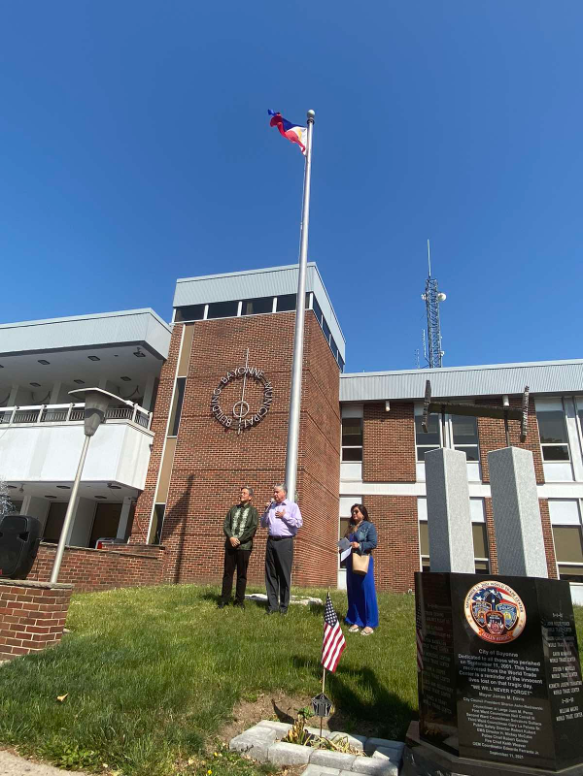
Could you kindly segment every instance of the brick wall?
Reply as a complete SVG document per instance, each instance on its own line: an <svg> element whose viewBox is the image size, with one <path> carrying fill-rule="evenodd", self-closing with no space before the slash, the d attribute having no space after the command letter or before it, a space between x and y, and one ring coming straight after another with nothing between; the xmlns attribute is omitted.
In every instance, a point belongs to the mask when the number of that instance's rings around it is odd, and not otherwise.
<svg viewBox="0 0 583 777"><path fill-rule="evenodd" d="M271 495L273 485L284 479L295 313L280 314L195 322L181 421L166 506L162 539L166 549L163 578L167 582L218 581L222 575L224 539L221 526L228 508L238 500L240 485L247 484L255 488L255 503L260 511ZM336 577L340 442L339 391L338 368L313 313L306 313L306 324L298 479L298 500L305 522L296 544L294 578L295 585L335 585ZM226 429L211 415L211 397L221 378L230 370L245 363L245 349L249 348L249 365L263 370L273 385L273 403L262 423L239 434L233 429ZM157 433L155 449L159 454L151 460L145 491L138 500L131 542L144 542L152 504L178 352L179 335L176 326L172 341L172 358L163 370L154 417ZM249 580L263 583L266 531L259 529L250 563ZM221 391L220 405L228 412L241 396L241 381L235 379ZM260 407L264 390L254 380L246 381L246 400L254 410Z"/></svg>
<svg viewBox="0 0 583 777"><path fill-rule="evenodd" d="M403 593L414 588L414 572L419 570L419 539L417 501L416 496L366 496L364 502L371 520L376 526L378 533L378 546L375 552L375 578L377 590Z"/></svg>
<svg viewBox="0 0 583 777"><path fill-rule="evenodd" d="M126 545L115 545L116 550L97 550L86 548L66 547L59 575L59 583L75 584L75 590L87 592L145 585L158 585L162 580L164 548L151 546L146 550ZM56 545L42 543L28 580L49 581L56 552Z"/></svg>
<svg viewBox="0 0 583 777"><path fill-rule="evenodd" d="M479 436L482 477L483 482L490 483L487 455L489 451L507 447L504 421L500 419L477 418ZM531 399L529 406L528 433L525 443L520 443L520 421L509 420L510 442L512 446L524 448L531 451L533 455L536 479L537 483L544 483L544 476L537 419L534 404ZM486 398L478 400L481 404L501 405L501 400L497 398ZM517 397L511 397L509 401L512 407L521 407L521 399Z"/></svg>
<svg viewBox="0 0 583 777"><path fill-rule="evenodd" d="M61 640L73 586L69 585L0 579L0 661L12 659L22 655L39 652L45 648L57 645Z"/></svg>
<svg viewBox="0 0 583 777"><path fill-rule="evenodd" d="M390 411L385 411L385 403L365 403L364 408L363 439L363 482L415 482L416 478L414 404L392 402Z"/></svg>

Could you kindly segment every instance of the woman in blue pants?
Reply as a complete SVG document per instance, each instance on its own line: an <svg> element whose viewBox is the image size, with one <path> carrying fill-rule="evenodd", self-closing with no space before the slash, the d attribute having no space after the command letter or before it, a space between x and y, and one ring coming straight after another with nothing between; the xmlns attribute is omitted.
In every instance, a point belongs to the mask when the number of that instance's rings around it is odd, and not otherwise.
<svg viewBox="0 0 583 777"><path fill-rule="evenodd" d="M364 636L370 636L378 626L378 610L376 593L374 581L374 559L371 551L377 547L377 533L376 528L370 521L366 507L361 504L354 504L351 509L351 520L345 536L351 542L353 550L346 563L347 577L348 611L345 620L350 625L349 632L353 633L360 632ZM368 570L365 576L352 571L352 561L354 554L369 556Z"/></svg>

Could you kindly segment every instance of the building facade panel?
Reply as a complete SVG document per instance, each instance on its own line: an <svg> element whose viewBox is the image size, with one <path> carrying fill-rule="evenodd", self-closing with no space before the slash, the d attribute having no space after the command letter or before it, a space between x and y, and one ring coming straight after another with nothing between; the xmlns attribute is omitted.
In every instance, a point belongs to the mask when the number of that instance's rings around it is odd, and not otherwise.
<svg viewBox="0 0 583 777"><path fill-rule="evenodd" d="M391 403L388 411L384 403L365 403L364 408L363 458L363 482L416 482L415 444L414 403Z"/></svg>
<svg viewBox="0 0 583 777"><path fill-rule="evenodd" d="M531 398L529 405L528 427L526 440L523 444L520 440L520 422L515 420L509 420L510 445L523 448L532 452L534 461L535 473L537 483L541 484L545 482L537 420L534 402ZM504 421L500 419L484 418L478 418L478 430L480 445L480 459L483 483L490 483L487 453L491 451L506 447L507 444ZM503 405L500 397L480 400L480 403L495 405ZM519 397L509 397L511 407L520 407L521 401Z"/></svg>

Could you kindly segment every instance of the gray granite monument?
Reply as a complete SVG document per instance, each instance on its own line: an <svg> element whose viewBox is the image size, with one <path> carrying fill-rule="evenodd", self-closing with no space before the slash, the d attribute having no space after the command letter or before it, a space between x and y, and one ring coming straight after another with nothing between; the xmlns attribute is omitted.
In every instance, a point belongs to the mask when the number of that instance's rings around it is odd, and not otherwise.
<svg viewBox="0 0 583 777"><path fill-rule="evenodd" d="M429 546L432 572L449 572L474 573L474 556L466 457L464 452L451 449L442 448L428 452L425 456L427 503Z"/></svg>
<svg viewBox="0 0 583 777"><path fill-rule="evenodd" d="M548 577L548 573L534 467L533 456L530 451L514 447L509 447L487 453L490 475L499 574L532 577Z"/></svg>

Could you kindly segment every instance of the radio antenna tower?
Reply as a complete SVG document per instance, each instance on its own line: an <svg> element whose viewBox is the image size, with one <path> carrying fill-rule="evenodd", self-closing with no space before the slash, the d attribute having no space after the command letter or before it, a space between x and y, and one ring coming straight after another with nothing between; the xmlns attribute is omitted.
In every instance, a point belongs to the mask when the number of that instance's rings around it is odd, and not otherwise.
<svg viewBox="0 0 583 777"><path fill-rule="evenodd" d="M432 277L431 266L430 241L427 239L428 271L428 276L426 280L425 293L421 295L426 304L427 328L427 353L426 358L429 368L441 368L443 355L441 331L440 327L439 304L446 300L446 295L438 290L438 282L436 278Z"/></svg>

